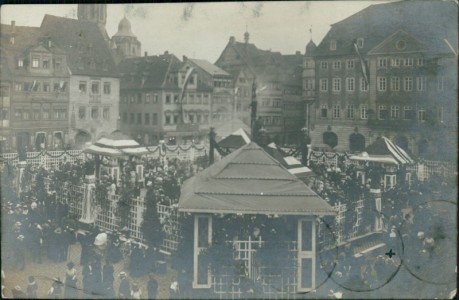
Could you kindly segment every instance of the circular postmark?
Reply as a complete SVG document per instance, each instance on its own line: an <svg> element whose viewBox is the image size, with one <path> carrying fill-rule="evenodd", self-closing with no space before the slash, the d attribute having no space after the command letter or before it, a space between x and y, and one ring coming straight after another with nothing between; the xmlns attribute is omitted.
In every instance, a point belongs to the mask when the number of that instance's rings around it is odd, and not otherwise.
<svg viewBox="0 0 459 300"><path fill-rule="evenodd" d="M447 200L430 200L417 205L411 209L410 216L404 219L400 230L405 241L406 258L404 262L405 269L414 277L426 283L440 285L446 285L456 282L457 275L456 271L457 265L456 257L457 241L457 203Z"/></svg>
<svg viewBox="0 0 459 300"><path fill-rule="evenodd" d="M396 223L392 222L391 218L376 209L363 208L361 213L362 217L361 223L362 229L358 230L354 237L347 238L345 242L341 243L339 253L336 270L329 279L345 290L358 293L375 291L387 285L397 274L402 266L405 250L402 235Z"/></svg>

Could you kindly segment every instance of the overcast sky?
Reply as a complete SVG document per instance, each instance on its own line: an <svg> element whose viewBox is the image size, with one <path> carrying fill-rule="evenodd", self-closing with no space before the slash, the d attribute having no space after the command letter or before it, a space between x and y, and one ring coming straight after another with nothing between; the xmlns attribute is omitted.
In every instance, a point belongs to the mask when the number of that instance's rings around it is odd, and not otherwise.
<svg viewBox="0 0 459 300"><path fill-rule="evenodd" d="M373 4L383 3L388 1L304 1L302 2L242 2L210 3L173 3L151 4L108 4L107 31L110 36L114 35L117 31L119 21L125 16L131 21L133 33L137 36L142 44L142 56L144 51L148 51L149 55L155 55L160 54L167 50L180 58L184 55L191 57L205 59L215 62L226 45L230 36L235 36L237 41L243 41L243 37L246 27L250 35L250 42L255 44L258 48L266 50L279 51L284 54L292 54L299 50L304 54L304 49L311 36L309 30L312 26L312 38L316 44L322 40L332 24L341 20ZM18 26L40 26L44 14L77 18L77 4L67 5L6 5L1 7L1 23L10 24L11 20L15 20Z"/></svg>

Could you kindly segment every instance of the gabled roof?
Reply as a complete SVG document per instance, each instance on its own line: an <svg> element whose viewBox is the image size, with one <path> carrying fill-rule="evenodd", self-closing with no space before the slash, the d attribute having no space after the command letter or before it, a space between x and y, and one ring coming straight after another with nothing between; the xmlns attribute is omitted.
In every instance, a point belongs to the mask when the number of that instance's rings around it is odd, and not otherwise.
<svg viewBox="0 0 459 300"><path fill-rule="evenodd" d="M353 44L356 39L363 38L364 42L363 48L359 49L363 55L372 49L392 34L399 30L403 30L425 44L430 51L441 53L452 53L444 41L445 37L452 45L457 45L458 39L457 34L458 12L458 5L453 1L446 1L428 0L426 1L403 1L372 5L345 19L332 25L333 26L319 45L316 52L316 56L339 55L355 54ZM332 39L337 40L337 49L332 52L329 48L329 44Z"/></svg>
<svg viewBox="0 0 459 300"><path fill-rule="evenodd" d="M396 165L403 164L411 164L415 161L400 147L396 145L386 137L381 137L373 143L367 147L363 153L359 155L351 156L350 159L364 161L371 161L376 162L396 164Z"/></svg>
<svg viewBox="0 0 459 300"><path fill-rule="evenodd" d="M88 75L112 77L118 77L118 73L113 54L98 25L93 22L60 17L49 15L45 15L40 28L43 35L48 36L67 53L67 61L73 75Z"/></svg>
<svg viewBox="0 0 459 300"><path fill-rule="evenodd" d="M184 182L178 206L179 211L200 213L255 214L302 215L334 215L336 211L326 202L255 143L251 143L235 151L213 165Z"/></svg>
<svg viewBox="0 0 459 300"><path fill-rule="evenodd" d="M231 75L222 69L206 60L198 59L187 59L190 61L198 67L202 69L204 71L213 76L216 75L229 76Z"/></svg>
<svg viewBox="0 0 459 300"><path fill-rule="evenodd" d="M244 129L240 128L239 129L227 136L218 142L219 147L224 148L237 149L251 142L249 135Z"/></svg>
<svg viewBox="0 0 459 300"><path fill-rule="evenodd" d="M148 152L145 147L140 147L138 143L134 140L128 136L124 134L119 131L116 131L108 136L100 138L96 143L90 146L83 150L86 153L100 155L115 157L121 157L127 155L140 155L144 154Z"/></svg>

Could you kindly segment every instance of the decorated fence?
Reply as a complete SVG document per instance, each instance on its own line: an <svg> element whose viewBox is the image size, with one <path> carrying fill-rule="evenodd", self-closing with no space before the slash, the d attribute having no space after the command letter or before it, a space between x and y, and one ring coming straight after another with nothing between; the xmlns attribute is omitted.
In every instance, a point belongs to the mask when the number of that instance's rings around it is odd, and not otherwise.
<svg viewBox="0 0 459 300"><path fill-rule="evenodd" d="M208 145L204 144L193 144L189 145L183 145L173 146L165 145L161 146L145 147L149 151L145 156L149 158L155 158L172 159L177 158L181 160L191 160L193 161L200 157L207 155L208 151ZM35 167L43 166L47 169L54 167L58 167L60 163L67 163L65 162L73 163L77 160L85 160L85 155L82 150L47 151L45 150L40 152L27 152L27 156L26 161L28 165ZM18 153L1 153L0 156L3 162L15 165L19 162L19 157Z"/></svg>

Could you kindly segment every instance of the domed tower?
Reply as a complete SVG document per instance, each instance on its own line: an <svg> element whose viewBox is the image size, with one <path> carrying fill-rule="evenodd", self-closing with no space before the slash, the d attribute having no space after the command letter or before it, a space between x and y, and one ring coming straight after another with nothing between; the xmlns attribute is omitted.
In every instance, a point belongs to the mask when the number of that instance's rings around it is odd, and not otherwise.
<svg viewBox="0 0 459 300"><path fill-rule="evenodd" d="M141 52L141 44L131 30L131 23L125 16L120 22L118 28L118 32L112 37L112 41L116 46L118 54L123 58L139 57Z"/></svg>
<svg viewBox="0 0 459 300"><path fill-rule="evenodd" d="M97 23L107 41L109 36L107 35L105 25L106 27L107 11L107 4L78 4L77 14L78 20L85 21L89 21Z"/></svg>

